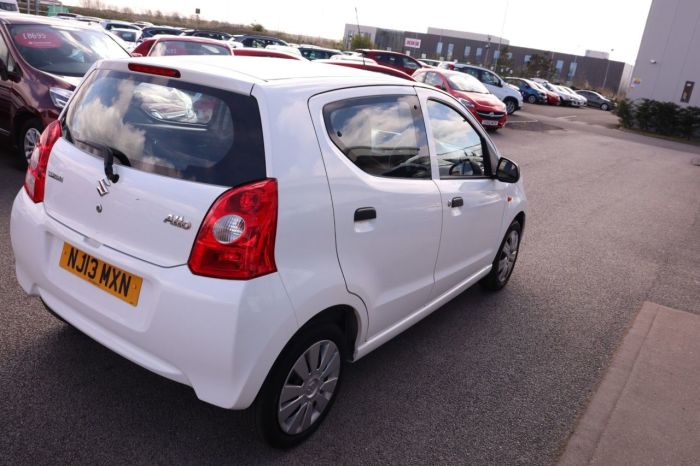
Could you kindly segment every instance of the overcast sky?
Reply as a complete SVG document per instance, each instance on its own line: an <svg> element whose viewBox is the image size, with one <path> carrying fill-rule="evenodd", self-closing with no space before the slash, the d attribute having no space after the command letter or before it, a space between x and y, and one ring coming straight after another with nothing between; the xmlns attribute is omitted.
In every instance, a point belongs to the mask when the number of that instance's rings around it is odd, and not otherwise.
<svg viewBox="0 0 700 466"><path fill-rule="evenodd" d="M443 2L429 1L359 0L339 2L331 0L308 0L304 1L274 0L239 2L220 0L150 0L146 2L133 0L102 0L107 4L120 7L127 6L137 11L144 8L189 15L198 7L202 10L202 17L244 24L258 22L268 29L341 40L345 23L355 23L355 6L358 10L360 24L408 31L427 32L427 26L503 36L513 45L526 46L562 52L582 54L588 49L611 52L611 59L634 63L652 0L460 0ZM66 0L65 4L79 4L81 0Z"/></svg>

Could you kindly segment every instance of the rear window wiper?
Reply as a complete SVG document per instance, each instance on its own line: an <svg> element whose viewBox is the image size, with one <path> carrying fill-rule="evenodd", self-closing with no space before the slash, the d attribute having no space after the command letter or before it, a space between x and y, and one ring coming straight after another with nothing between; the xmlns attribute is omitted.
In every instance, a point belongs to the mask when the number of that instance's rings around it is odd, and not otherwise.
<svg viewBox="0 0 700 466"><path fill-rule="evenodd" d="M73 140L78 143L95 149L104 153L104 168L105 174L109 180L114 183L117 183L119 179L119 175L114 173L113 168L114 157L123 165L128 166L132 166L127 156L119 150L110 146L90 141L83 140L76 138Z"/></svg>

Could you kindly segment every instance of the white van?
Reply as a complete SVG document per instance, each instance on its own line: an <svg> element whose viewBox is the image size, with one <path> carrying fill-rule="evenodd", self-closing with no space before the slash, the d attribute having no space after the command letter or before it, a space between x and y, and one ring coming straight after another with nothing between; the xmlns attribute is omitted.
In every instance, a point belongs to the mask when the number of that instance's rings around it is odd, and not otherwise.
<svg viewBox="0 0 700 466"><path fill-rule="evenodd" d="M19 13L19 10L18 5L16 0L0 0L0 13L7 12L12 12Z"/></svg>

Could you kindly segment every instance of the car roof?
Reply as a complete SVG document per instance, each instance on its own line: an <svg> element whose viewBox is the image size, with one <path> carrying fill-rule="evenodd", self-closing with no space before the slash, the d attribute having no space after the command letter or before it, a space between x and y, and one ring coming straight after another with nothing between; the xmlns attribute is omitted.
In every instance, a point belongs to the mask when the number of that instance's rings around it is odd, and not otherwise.
<svg viewBox="0 0 700 466"><path fill-rule="evenodd" d="M353 67L351 68L366 70L380 73L384 73L408 81L416 81L412 76L397 69L378 64L338 60L323 60L317 60L314 62L321 64L328 64L338 66Z"/></svg>
<svg viewBox="0 0 700 466"><path fill-rule="evenodd" d="M281 39L277 37L265 35L249 34L239 34L241 35L236 35L232 36L237 39L242 38L251 38L264 39L268 39L286 42Z"/></svg>
<svg viewBox="0 0 700 466"><path fill-rule="evenodd" d="M226 43L218 40L204 37L192 36L170 35L166 34L162 34L151 37L156 41L160 42L165 41L171 41L192 42L203 43L226 47L228 47Z"/></svg>
<svg viewBox="0 0 700 466"><path fill-rule="evenodd" d="M103 60L99 68L124 69L127 63L136 63L177 69L184 75L189 74L195 76L202 73L219 78L230 79L240 83L265 86L284 85L294 86L301 82L316 82L319 88L329 87L336 88L358 85L411 85L416 84L402 79L378 73L361 70L349 67L314 63L310 61L274 59L242 56L234 57L198 55L194 56L148 57L132 59Z"/></svg>
<svg viewBox="0 0 700 466"><path fill-rule="evenodd" d="M77 28L94 30L96 28L86 25L84 25L76 21L68 21L60 19L56 19L32 15L12 13L0 13L0 22L4 24L36 24L69 27L77 27Z"/></svg>
<svg viewBox="0 0 700 466"><path fill-rule="evenodd" d="M362 52L381 53L397 55L405 56L413 59L416 60L415 58L400 52L377 49L357 49L356 52Z"/></svg>

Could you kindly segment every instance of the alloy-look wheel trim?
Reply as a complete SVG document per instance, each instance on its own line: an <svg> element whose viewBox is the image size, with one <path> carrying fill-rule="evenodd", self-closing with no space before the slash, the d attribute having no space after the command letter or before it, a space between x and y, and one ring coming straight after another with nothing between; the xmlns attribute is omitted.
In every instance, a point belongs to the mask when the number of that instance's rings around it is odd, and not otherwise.
<svg viewBox="0 0 700 466"><path fill-rule="evenodd" d="M285 434L294 435L301 434L318 421L330 402L337 386L341 365L340 352L336 344L330 340L323 340L313 344L297 359L285 380L280 393L278 408L278 419L280 427Z"/></svg>
<svg viewBox="0 0 700 466"><path fill-rule="evenodd" d="M28 163L29 163L33 152L42 134L37 129L32 127L27 130L24 137L23 146L25 157Z"/></svg>
<svg viewBox="0 0 700 466"><path fill-rule="evenodd" d="M517 257L519 242L519 234L517 230L512 230L504 242L498 264L498 281L503 282L507 279L513 268Z"/></svg>

